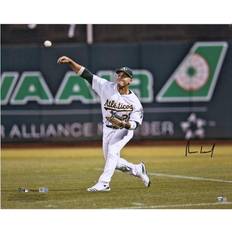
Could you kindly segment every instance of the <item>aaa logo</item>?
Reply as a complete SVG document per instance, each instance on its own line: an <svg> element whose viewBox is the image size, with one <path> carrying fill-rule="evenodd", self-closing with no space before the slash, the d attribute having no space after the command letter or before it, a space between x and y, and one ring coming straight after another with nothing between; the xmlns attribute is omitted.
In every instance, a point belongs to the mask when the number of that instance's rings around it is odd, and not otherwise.
<svg viewBox="0 0 232 232"><path fill-rule="evenodd" d="M156 98L158 102L177 102L200 101L208 101L211 99L223 62L228 46L226 42L196 42L181 64L177 67L176 71L172 74L170 78L163 87L158 94Z"/></svg>

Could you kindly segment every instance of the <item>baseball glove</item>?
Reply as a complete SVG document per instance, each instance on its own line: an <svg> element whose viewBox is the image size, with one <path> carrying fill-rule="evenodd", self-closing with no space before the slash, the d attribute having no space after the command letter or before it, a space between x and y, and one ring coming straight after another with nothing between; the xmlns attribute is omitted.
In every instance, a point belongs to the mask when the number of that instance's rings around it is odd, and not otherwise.
<svg viewBox="0 0 232 232"><path fill-rule="evenodd" d="M124 128L125 124L125 122L122 117L116 114L112 114L110 117L106 117L106 118L112 125L113 126L117 128Z"/></svg>

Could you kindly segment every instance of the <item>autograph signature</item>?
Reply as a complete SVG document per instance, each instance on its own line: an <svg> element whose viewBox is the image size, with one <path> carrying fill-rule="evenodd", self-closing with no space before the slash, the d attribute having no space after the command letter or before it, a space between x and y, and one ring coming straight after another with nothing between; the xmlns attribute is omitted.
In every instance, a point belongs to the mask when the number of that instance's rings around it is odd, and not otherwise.
<svg viewBox="0 0 232 232"><path fill-rule="evenodd" d="M211 154L211 158L213 158L214 150L216 145L215 143L211 144L211 149L209 150L205 150L203 149L203 145L200 146L200 150L195 150L191 149L190 139L189 141L188 139L185 149L185 156L187 156L193 154L209 154L209 153Z"/></svg>

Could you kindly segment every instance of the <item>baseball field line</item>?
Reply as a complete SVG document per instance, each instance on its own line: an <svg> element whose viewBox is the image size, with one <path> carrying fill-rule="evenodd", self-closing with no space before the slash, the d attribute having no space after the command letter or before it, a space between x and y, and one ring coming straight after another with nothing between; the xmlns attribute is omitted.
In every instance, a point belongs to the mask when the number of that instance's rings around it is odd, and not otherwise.
<svg viewBox="0 0 232 232"><path fill-rule="evenodd" d="M176 175L163 173L153 172L154 173L149 173L149 176L158 176L172 178L186 179L202 181L208 181L215 182L228 183L232 184L232 180L227 180L211 178L201 177L184 176L182 175ZM104 170L100 168L95 168L95 170L100 171ZM118 172L120 172L119 170Z"/></svg>
<svg viewBox="0 0 232 232"><path fill-rule="evenodd" d="M215 179L215 178L198 177L187 176L181 175L175 175L171 174L161 173L153 172L155 173L149 173L150 176L158 176L172 178L187 179L201 181L208 181L215 182L228 183L232 184L232 180Z"/></svg>

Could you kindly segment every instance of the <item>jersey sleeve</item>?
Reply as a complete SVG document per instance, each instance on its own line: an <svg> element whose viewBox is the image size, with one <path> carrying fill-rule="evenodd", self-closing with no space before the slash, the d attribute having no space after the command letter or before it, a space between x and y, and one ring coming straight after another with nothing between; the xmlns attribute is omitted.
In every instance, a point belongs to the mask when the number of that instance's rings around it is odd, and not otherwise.
<svg viewBox="0 0 232 232"><path fill-rule="evenodd" d="M134 121L140 124L141 126L143 119L143 108L141 104L140 106L135 108L132 112L130 116L130 121Z"/></svg>
<svg viewBox="0 0 232 232"><path fill-rule="evenodd" d="M102 93L102 91L104 87L108 82L108 81L104 79L97 76L98 75L93 75L92 86L93 90L101 97Z"/></svg>

